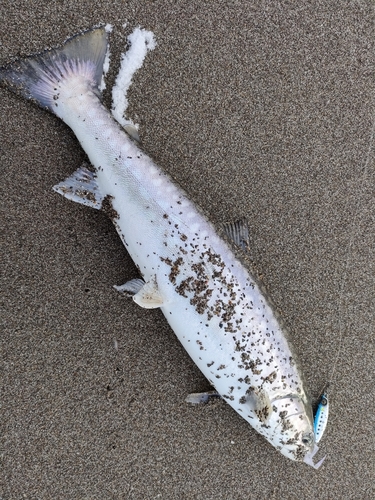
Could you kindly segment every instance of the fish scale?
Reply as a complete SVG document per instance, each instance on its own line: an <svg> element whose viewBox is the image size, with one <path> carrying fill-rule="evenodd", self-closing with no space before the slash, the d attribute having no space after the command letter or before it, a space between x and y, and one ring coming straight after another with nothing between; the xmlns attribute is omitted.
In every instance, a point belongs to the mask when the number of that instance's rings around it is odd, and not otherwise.
<svg viewBox="0 0 375 500"><path fill-rule="evenodd" d="M145 308L159 307L182 344L201 371L229 405L286 457L318 467L312 459L317 450L314 438L312 411L295 356L292 352L284 331L271 305L249 270L237 259L234 251L218 234L213 226L187 196L123 130L100 101L99 87L107 44L107 35L104 28L97 28L74 37L61 47L13 63L0 69L0 79L12 89L53 112L72 129L91 162L94 172L83 168L55 187L56 191L77 202L101 209L110 217L142 277L118 288L132 293L135 302ZM228 233L241 247L244 231L243 225L231 225Z"/></svg>

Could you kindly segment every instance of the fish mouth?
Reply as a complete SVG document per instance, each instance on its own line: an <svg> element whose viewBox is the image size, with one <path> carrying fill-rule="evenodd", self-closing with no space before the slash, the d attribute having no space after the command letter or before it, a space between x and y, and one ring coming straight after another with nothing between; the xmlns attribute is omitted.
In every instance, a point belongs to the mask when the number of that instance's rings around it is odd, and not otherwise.
<svg viewBox="0 0 375 500"><path fill-rule="evenodd" d="M326 457L325 455L319 462L315 463L313 462L313 458L317 452L318 452L319 448L315 443L314 445L314 449L310 452L306 454L303 460L303 462L310 466L311 466L315 469L319 469Z"/></svg>

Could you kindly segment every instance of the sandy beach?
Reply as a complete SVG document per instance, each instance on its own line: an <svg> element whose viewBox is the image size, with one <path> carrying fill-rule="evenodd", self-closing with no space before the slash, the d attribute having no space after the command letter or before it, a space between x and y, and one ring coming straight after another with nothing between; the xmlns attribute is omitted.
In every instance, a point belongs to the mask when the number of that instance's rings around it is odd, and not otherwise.
<svg viewBox="0 0 375 500"><path fill-rule="evenodd" d="M70 128L53 116L0 87L0 138L3 244L1 364L1 445L0 500L76 500L187 499L207 500L274 499L374 499L375 353L375 7L372 1L331 2L318 0L295 2L205 2L173 0L87 1L1 0L0 64L61 43L69 36L100 23L114 25L110 38L111 62L103 103L111 107L111 92L128 36L138 25L153 32L158 46L147 55L129 90L128 116L138 124L143 147L187 192L216 225L246 217L250 229L251 257L290 331L312 399L316 401L326 382L330 379L330 416L318 457L328 456L319 471L284 458L221 399L197 407L184 402L188 393L209 390L211 386L191 360L158 310L144 310L118 295L113 288L137 276L137 271L106 214L70 202L52 191L52 186L71 175L86 158Z"/></svg>

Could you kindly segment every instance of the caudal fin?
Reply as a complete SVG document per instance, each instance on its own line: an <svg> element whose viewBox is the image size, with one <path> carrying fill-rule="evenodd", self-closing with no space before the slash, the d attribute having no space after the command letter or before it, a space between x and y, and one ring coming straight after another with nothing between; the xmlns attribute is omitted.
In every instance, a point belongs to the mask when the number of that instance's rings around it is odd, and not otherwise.
<svg viewBox="0 0 375 500"><path fill-rule="evenodd" d="M66 82L78 77L92 91L100 95L99 87L102 79L103 69L107 48L107 34L104 26L84 32L69 39L61 47L30 56L24 59L18 59L0 69L0 81L16 93L35 102L42 107L56 113L56 106L60 91L65 87Z"/></svg>

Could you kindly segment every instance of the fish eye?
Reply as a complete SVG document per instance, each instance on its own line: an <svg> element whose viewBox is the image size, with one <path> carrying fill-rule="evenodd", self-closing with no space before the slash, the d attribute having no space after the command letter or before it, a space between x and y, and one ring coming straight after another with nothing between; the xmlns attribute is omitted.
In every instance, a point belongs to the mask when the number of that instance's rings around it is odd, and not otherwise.
<svg viewBox="0 0 375 500"><path fill-rule="evenodd" d="M313 439L313 436L310 432L309 434L305 434L302 439L302 443L306 445L311 444Z"/></svg>

